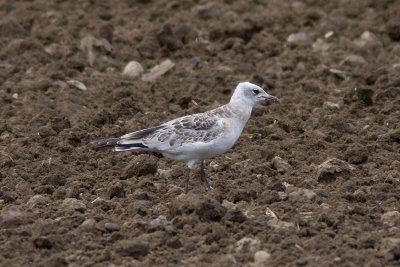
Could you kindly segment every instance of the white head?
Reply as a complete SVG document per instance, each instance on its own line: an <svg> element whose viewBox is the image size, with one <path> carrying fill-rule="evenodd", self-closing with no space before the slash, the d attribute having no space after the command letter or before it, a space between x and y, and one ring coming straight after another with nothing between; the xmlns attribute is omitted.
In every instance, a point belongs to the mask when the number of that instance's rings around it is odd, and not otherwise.
<svg viewBox="0 0 400 267"><path fill-rule="evenodd" d="M280 101L275 97L267 93L260 87L256 85L249 82L242 82L237 85L237 86L231 98L231 103L235 103L247 105L251 107L253 107L256 103L267 100Z"/></svg>

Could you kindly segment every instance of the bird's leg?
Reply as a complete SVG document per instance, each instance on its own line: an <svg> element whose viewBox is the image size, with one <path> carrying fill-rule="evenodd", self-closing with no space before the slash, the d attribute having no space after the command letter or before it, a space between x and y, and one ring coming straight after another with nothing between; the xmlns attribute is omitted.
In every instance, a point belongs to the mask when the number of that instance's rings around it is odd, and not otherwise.
<svg viewBox="0 0 400 267"><path fill-rule="evenodd" d="M201 164L200 174L202 182L206 185L208 191L211 191L213 189L210 185L205 172L205 161L203 160L202 159Z"/></svg>
<svg viewBox="0 0 400 267"><path fill-rule="evenodd" d="M190 173L191 169L189 168L185 171L185 175L184 179L185 177L184 190L185 194L189 193L188 192L189 181L190 177Z"/></svg>

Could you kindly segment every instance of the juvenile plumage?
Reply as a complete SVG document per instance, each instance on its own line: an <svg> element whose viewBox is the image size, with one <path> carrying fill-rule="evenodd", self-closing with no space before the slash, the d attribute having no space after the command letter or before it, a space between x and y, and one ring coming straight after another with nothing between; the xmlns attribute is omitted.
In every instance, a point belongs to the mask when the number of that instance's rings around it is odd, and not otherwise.
<svg viewBox="0 0 400 267"><path fill-rule="evenodd" d="M243 82L238 84L228 104L203 113L194 114L178 118L167 122L158 126L126 134L118 138L113 138L100 140L94 143L98 147L104 147L111 146L115 152L136 150L158 152L165 156L165 157L186 162L188 167L185 177L185 193L188 193L188 186L190 171L195 163L200 161L201 165L201 179L206 186L208 190L212 189L205 174L204 165L205 160L222 154L231 148L235 143L239 137L251 114L254 105L261 101L270 100L279 101L276 97L270 95L257 85L247 82Z"/></svg>

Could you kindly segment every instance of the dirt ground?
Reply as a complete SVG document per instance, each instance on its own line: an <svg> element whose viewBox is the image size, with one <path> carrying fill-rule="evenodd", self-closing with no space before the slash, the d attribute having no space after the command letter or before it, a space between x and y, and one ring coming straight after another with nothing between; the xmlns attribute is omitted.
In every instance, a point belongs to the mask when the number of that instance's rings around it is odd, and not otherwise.
<svg viewBox="0 0 400 267"><path fill-rule="evenodd" d="M186 0L86 1L39 0L23 1L0 0L0 266L393 266L400 265L400 1L390 0L287 1L271 0L235 1ZM183 115L207 110L227 102L236 84L246 80L254 82L281 99L281 104L262 105L255 108L242 136L231 151L207 162L207 172L214 190L208 193L202 185L196 168L192 176L189 195L182 194L184 163L174 162L155 154L137 153L119 153L93 149L90 142L103 137L115 137ZM176 66L152 82L131 78L121 73L131 59L140 62L146 72L168 58ZM86 88L79 89L71 80L82 82Z"/></svg>

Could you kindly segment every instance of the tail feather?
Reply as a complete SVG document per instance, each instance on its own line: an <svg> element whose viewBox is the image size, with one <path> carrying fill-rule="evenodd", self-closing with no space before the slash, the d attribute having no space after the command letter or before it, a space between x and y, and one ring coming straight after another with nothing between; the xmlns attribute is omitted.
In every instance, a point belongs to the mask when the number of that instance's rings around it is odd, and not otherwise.
<svg viewBox="0 0 400 267"><path fill-rule="evenodd" d="M136 140L136 142L133 141L135 140L129 140L129 142L123 142L126 141L122 138L111 138L109 139L104 139L98 140L92 143L96 148L100 148L114 146L113 151L118 152L122 151L139 150L146 149L149 147L145 145L144 145L141 140Z"/></svg>
<svg viewBox="0 0 400 267"><path fill-rule="evenodd" d="M93 145L98 148L110 146L114 146L122 139L118 138L112 138L108 139L102 139L92 142L92 146Z"/></svg>

